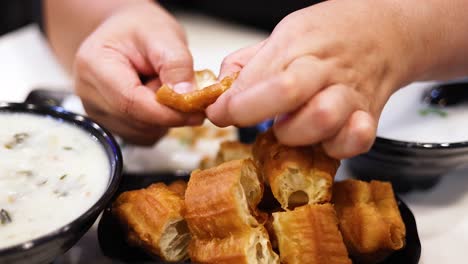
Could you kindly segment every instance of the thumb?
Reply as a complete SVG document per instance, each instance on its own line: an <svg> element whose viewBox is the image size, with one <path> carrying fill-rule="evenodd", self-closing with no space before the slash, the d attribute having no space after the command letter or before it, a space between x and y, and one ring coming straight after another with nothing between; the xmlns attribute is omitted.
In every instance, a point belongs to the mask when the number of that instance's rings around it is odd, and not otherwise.
<svg viewBox="0 0 468 264"><path fill-rule="evenodd" d="M165 42L171 44L159 47L154 47L150 53L148 58L156 73L163 84L167 84L173 88L177 93L188 93L196 88L194 79L193 60L192 56L186 45L182 43L176 45L170 42Z"/></svg>

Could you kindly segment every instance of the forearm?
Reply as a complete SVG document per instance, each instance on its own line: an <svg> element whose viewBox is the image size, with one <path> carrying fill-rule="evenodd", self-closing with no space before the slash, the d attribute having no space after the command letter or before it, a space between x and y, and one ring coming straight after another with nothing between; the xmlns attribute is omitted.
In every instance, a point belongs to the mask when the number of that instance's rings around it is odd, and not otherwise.
<svg viewBox="0 0 468 264"><path fill-rule="evenodd" d="M468 9L468 1L464 0L422 0L418 1L396 0L388 0L387 2L393 5L396 16L400 18L397 24L401 31L404 44L412 54L408 54L413 62L407 70L410 75L408 81L422 80L446 79L464 76L468 75L468 16L465 14ZM407 59L402 56L402 60Z"/></svg>
<svg viewBox="0 0 468 264"><path fill-rule="evenodd" d="M149 0L101 0L97 1L91 0L43 0L44 20L44 27L51 46L59 61L69 73L71 71L75 54L82 41L104 20L111 15L114 11L127 5L131 5L141 2L152 2Z"/></svg>

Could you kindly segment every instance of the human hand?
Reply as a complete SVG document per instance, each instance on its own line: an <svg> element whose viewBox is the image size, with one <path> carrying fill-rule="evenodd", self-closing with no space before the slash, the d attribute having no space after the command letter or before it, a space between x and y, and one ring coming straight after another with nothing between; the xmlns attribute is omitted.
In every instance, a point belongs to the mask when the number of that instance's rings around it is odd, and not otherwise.
<svg viewBox="0 0 468 264"><path fill-rule="evenodd" d="M242 49L226 57L222 66L220 77L241 70L240 75L232 87L207 109L207 117L217 125L224 126L228 125L247 126L253 125L271 118L275 118L274 131L280 142L289 145L305 145L321 142L326 152L335 158L347 158L366 151L371 147L375 137L378 120L384 105L392 93L420 73L415 58L421 55L402 23L403 18L394 6L387 5L387 1L328 1L298 11L288 16L279 23L268 39L251 47Z"/></svg>
<svg viewBox="0 0 468 264"><path fill-rule="evenodd" d="M185 91L191 88L194 81L192 57L188 49L184 32L174 18L156 4L148 2L131 5L120 9L101 24L82 44L76 55L74 67L75 88L77 93L81 98L88 115L129 142L139 144L152 144L162 136L170 126L197 125L203 122L204 114L187 114L178 112L160 104L155 99L155 90L163 83L174 85L174 89ZM149 77L150 81L143 83L139 77Z"/></svg>

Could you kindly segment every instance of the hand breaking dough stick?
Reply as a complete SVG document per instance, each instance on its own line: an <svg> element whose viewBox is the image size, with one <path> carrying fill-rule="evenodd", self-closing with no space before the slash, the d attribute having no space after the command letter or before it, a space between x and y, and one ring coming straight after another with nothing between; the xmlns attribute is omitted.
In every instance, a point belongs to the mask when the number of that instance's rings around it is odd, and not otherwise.
<svg viewBox="0 0 468 264"><path fill-rule="evenodd" d="M237 77L237 73L231 76L228 76L224 78L219 82L206 86L202 84L211 80L210 76L215 76L209 71L205 70L196 72L196 78L198 87L202 87L203 88L184 94L180 94L176 92L166 84L161 86L156 93L156 100L160 103L182 112L202 112L210 105L215 102L218 97L228 89Z"/></svg>

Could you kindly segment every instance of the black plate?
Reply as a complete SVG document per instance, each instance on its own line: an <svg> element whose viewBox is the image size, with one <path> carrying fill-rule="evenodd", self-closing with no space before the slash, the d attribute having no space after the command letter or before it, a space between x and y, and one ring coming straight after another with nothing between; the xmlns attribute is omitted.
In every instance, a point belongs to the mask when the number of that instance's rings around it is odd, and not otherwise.
<svg viewBox="0 0 468 264"><path fill-rule="evenodd" d="M110 205L105 210L99 223L98 230L98 237L100 246L103 254L110 258L128 263L164 263L164 262L152 259L138 248L128 246L125 241L125 237L119 225L115 219L111 214ZM418 264L421 252L421 246L414 217L412 213L405 203L397 196L397 200L401 215L406 227L406 246L402 249L389 256L382 264ZM180 179L188 180L188 175L182 176L175 176L172 174L149 174L143 176L139 174L137 175L125 175L119 188L113 200L122 192L135 189L144 188L155 182L162 182L169 183L175 180Z"/></svg>

